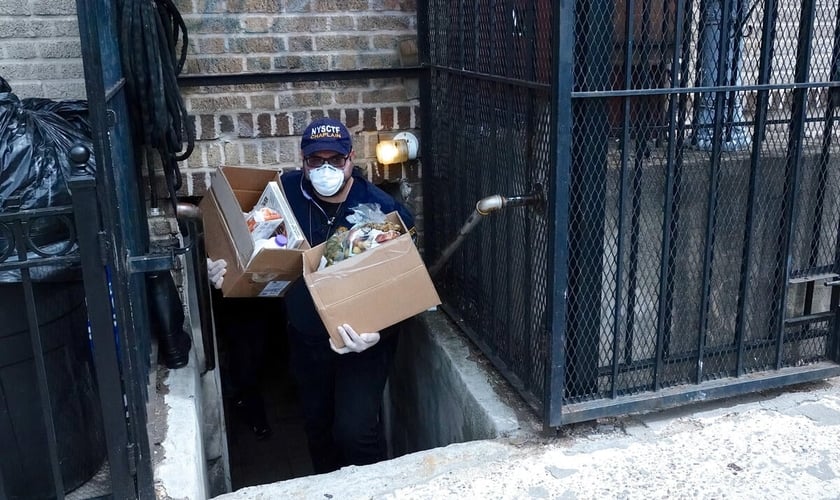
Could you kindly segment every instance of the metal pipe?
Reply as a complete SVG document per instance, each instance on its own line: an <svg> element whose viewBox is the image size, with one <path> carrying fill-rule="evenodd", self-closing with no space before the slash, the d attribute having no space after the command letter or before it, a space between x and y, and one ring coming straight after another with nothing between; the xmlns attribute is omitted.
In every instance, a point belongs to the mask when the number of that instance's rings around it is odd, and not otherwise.
<svg viewBox="0 0 840 500"><path fill-rule="evenodd" d="M204 365L201 375L216 368L216 357L213 331L212 300L207 276L206 255L204 244L204 230L202 220L202 211L198 205L186 202L178 202L176 206L176 219L183 224L182 231L189 240L184 249L186 254L185 258L189 260L187 269L192 271L195 285L195 296L202 338Z"/></svg>
<svg viewBox="0 0 840 500"><path fill-rule="evenodd" d="M201 211L198 205L190 203L183 202L179 202L176 206L176 218L180 219L197 220L201 220Z"/></svg>
<svg viewBox="0 0 840 500"><path fill-rule="evenodd" d="M745 126L732 124L744 122L743 98L732 90L732 86L740 86L743 48L743 37L742 31L743 0L736 0L728 2L721 0L709 0L704 3L702 18L703 22L700 36L699 77L699 87L721 86L720 76L722 72L725 90L724 105L728 108L731 119L726 125L728 129L721 146L724 151L746 150L751 144L751 138ZM713 149L715 139L713 129L717 122L725 122L724 112L718 113L717 95L708 92L701 95L697 104L694 139L698 149L709 151Z"/></svg>
<svg viewBox="0 0 840 500"><path fill-rule="evenodd" d="M507 197L497 194L483 198L477 202L473 211L459 231L455 239L445 248L436 262L429 269L430 276L435 276L452 255L463 242L467 234L481 221L483 217L500 210L509 207L536 205L542 202L543 198L538 188L536 191L528 195L522 195Z"/></svg>

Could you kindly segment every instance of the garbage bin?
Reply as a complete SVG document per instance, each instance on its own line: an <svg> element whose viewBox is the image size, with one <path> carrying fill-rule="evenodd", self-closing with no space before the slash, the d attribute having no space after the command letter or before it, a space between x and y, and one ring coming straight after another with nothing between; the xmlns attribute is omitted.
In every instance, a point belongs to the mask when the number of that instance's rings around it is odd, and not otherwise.
<svg viewBox="0 0 840 500"><path fill-rule="evenodd" d="M84 287L80 280L33 283L52 411L52 419L56 434L58 455L65 493L74 490L91 478L103 464L105 456L105 442L88 334ZM50 458L26 311L23 284L19 283L0 283L0 470L6 497L11 499L55 497Z"/></svg>

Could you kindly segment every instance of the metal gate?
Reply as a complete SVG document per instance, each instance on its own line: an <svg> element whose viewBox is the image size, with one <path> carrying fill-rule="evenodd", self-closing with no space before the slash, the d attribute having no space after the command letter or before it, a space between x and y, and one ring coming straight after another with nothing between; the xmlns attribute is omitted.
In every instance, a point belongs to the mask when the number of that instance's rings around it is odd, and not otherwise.
<svg viewBox="0 0 840 500"><path fill-rule="evenodd" d="M427 259L434 260L481 197L541 190L545 205L500 212L478 228L436 280L446 310L543 418L546 427L640 410L660 408L832 376L840 373L837 312L840 298L840 199L829 194L840 188L836 111L840 98L840 11L836 2L816 0L595 0L563 2L513 0L466 2L431 1L421 7L419 29L423 62L430 70L423 92L425 244Z"/></svg>
<svg viewBox="0 0 840 500"><path fill-rule="evenodd" d="M101 397L111 405L118 405L120 411L105 415L105 430L113 434L108 437L108 459L110 466L110 495L114 498L154 498L152 458L147 427L146 409L150 362L149 315L144 270L148 260L149 242L145 203L141 193L142 179L136 167L119 52L115 4L105 0L76 0L85 75L85 82L96 164L96 193L101 216L98 238L101 249L100 275L90 279L85 276L86 286L101 286L105 278L110 289L113 312L112 345L118 357L117 371L109 373L110 393Z"/></svg>

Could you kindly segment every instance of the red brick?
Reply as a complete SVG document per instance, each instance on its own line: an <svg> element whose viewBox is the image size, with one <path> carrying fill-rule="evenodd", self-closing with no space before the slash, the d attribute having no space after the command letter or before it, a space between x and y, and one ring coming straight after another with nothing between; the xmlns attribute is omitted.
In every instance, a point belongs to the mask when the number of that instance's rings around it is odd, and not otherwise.
<svg viewBox="0 0 840 500"><path fill-rule="evenodd" d="M385 107L380 109L380 122L384 130L392 130L394 127L394 109L390 107Z"/></svg>
<svg viewBox="0 0 840 500"><path fill-rule="evenodd" d="M230 133L235 130L234 123L232 117L228 115L219 115L220 127L220 133Z"/></svg>
<svg viewBox="0 0 840 500"><path fill-rule="evenodd" d="M211 140L217 138L215 130L215 117L212 115L200 115L201 132L200 139L203 140Z"/></svg>
<svg viewBox="0 0 840 500"><path fill-rule="evenodd" d="M408 106L398 106L397 109L397 120L396 129L403 130L411 128L411 108Z"/></svg>
<svg viewBox="0 0 840 500"><path fill-rule="evenodd" d="M271 115L267 113L260 113L257 117L257 137L271 137Z"/></svg>
<svg viewBox="0 0 840 500"><path fill-rule="evenodd" d="M286 136L291 135L292 131L290 130L289 121L289 113L279 113L275 115L276 127L276 136Z"/></svg>
<svg viewBox="0 0 840 500"><path fill-rule="evenodd" d="M362 110L363 116L362 121L364 130L368 130L372 131L377 130L376 121L377 108L367 108Z"/></svg>
<svg viewBox="0 0 840 500"><path fill-rule="evenodd" d="M345 109L345 125L349 128L353 128L358 126L360 122L359 117L359 109Z"/></svg>

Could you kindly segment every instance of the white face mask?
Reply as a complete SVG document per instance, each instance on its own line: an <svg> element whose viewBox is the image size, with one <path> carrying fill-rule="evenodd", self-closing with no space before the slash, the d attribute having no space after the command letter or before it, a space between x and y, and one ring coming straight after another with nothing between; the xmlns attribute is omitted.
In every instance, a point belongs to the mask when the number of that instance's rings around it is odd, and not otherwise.
<svg viewBox="0 0 840 500"><path fill-rule="evenodd" d="M333 195L339 191L345 182L343 169L339 169L325 163L320 167L308 170L309 178L316 192L322 196L328 197Z"/></svg>

